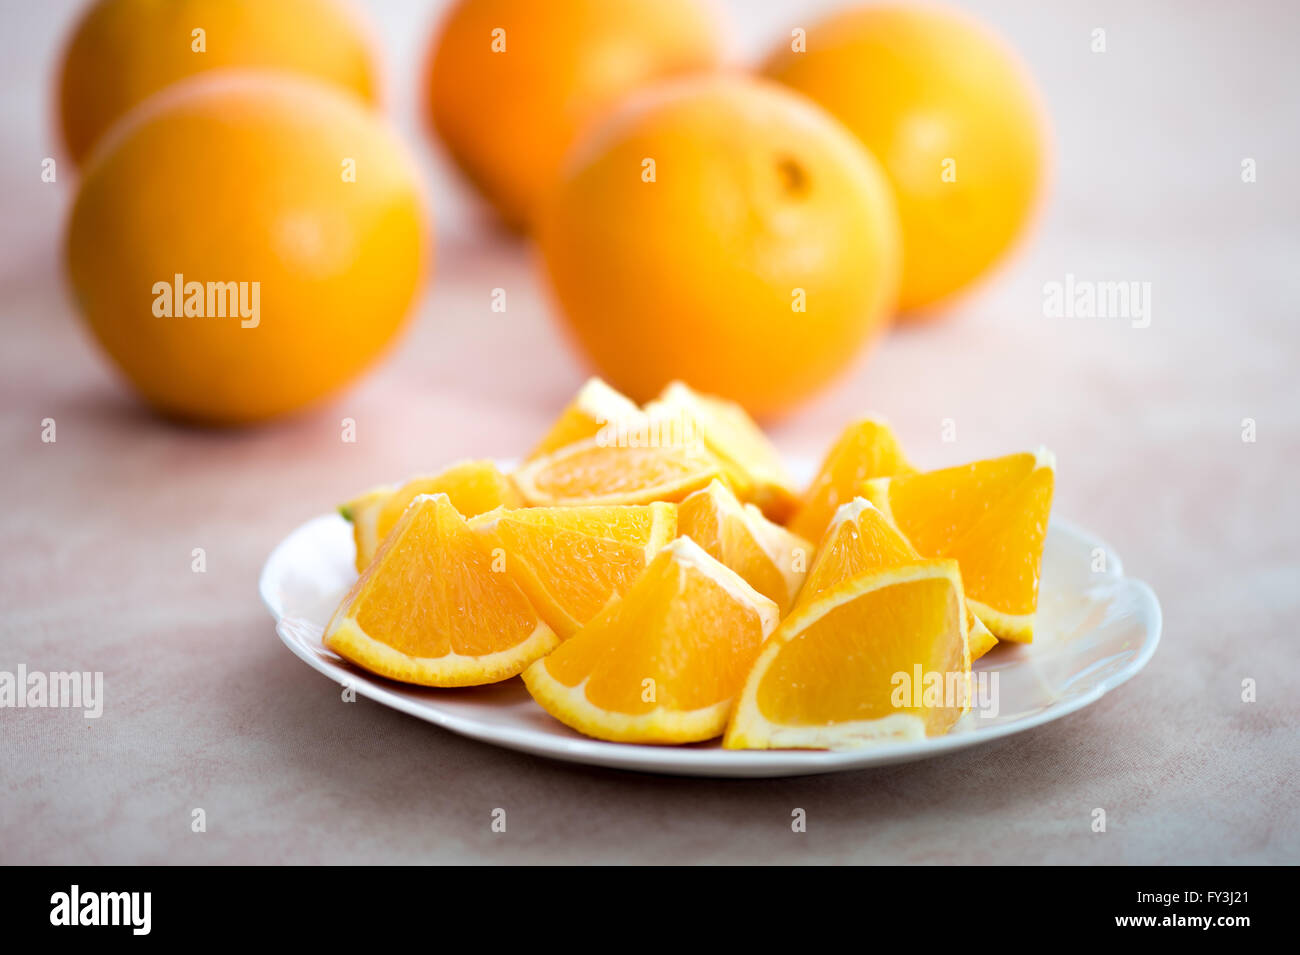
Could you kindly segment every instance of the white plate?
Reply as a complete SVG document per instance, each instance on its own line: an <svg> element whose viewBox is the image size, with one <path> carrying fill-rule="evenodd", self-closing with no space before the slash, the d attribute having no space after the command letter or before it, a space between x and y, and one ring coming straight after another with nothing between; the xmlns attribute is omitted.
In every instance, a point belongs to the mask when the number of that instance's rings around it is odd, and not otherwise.
<svg viewBox="0 0 1300 955"><path fill-rule="evenodd" d="M1020 732L1067 715L1091 703L1141 670L1155 652L1161 630L1161 610L1152 590L1141 581L1123 576L1120 558L1089 532L1060 521L1051 521L1045 546L1035 640L1031 646L1003 644L975 664L975 670L997 675L998 715L969 714L946 736L906 742L882 742L865 749L839 752L723 750L717 743L670 747L608 743L584 737L554 720L532 701L519 678L488 687L447 690L413 687L376 677L350 665L320 643L325 623L355 577L351 530L342 518L332 514L318 517L297 528L272 551L260 578L260 594L276 620L277 633L289 649L312 668L361 695L460 734L508 748L562 760L624 769L681 775L727 777L777 777L835 772L929 757Z"/></svg>

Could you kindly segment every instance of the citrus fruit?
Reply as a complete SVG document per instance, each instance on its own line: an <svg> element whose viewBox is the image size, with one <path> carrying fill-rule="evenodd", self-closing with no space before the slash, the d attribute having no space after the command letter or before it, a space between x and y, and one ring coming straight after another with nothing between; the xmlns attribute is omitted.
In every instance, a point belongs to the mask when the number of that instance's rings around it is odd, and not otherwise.
<svg viewBox="0 0 1300 955"><path fill-rule="evenodd" d="M376 100L378 80L366 25L347 4L329 0L100 0L89 5L75 28L62 57L59 84L60 120L64 142L74 161L80 166L111 124L155 92L199 72L231 67L278 69L300 73L328 83L368 101Z"/></svg>
<svg viewBox="0 0 1300 955"><path fill-rule="evenodd" d="M855 422L844 429L825 457L816 476L802 496L788 526L792 531L814 542L820 540L837 508L858 496L863 480L912 470L893 431L885 421L869 418Z"/></svg>
<svg viewBox="0 0 1300 955"><path fill-rule="evenodd" d="M665 77L713 68L720 60L720 36L709 4L697 0L496 0L459 0L445 17L434 40L426 71L429 114L434 128L455 161L512 228L528 228L542 198L552 184L565 151L582 127L632 90Z"/></svg>
<svg viewBox="0 0 1300 955"><path fill-rule="evenodd" d="M637 506L616 505L546 508L498 509L471 519L470 527L484 536L507 574L518 584L554 632L563 639L572 635L608 604L611 598L626 592L659 550L676 536L676 506L665 502Z"/></svg>
<svg viewBox="0 0 1300 955"><path fill-rule="evenodd" d="M859 496L838 509L823 537L798 597L799 603L806 603L836 586L864 572L916 562L922 558L895 527L869 502ZM998 641L968 606L965 612L971 661L983 657Z"/></svg>
<svg viewBox="0 0 1300 955"><path fill-rule="evenodd" d="M765 74L811 97L845 123L882 163L893 186L902 228L903 266L899 305L906 312L932 305L964 289L1000 259L1024 229L1035 208L1046 178L1046 121L1033 82L1014 52L992 33L969 17L944 7L893 5L845 8L808 30L803 51L786 42L769 56L762 68Z"/></svg>
<svg viewBox="0 0 1300 955"><path fill-rule="evenodd" d="M954 560L916 562L864 572L806 602L800 602L763 647L742 688L724 738L725 748L780 748L851 749L883 739L911 739L944 734L969 707L970 666L958 568Z"/></svg>
<svg viewBox="0 0 1300 955"><path fill-rule="evenodd" d="M368 565L379 545L399 519L411 501L421 494L446 493L452 504L463 517L470 518L498 507L518 507L523 502L508 479L490 459L456 462L435 475L412 478L396 489L389 487L377 488L344 505L339 511L353 523L357 570L362 571Z"/></svg>
<svg viewBox="0 0 1300 955"><path fill-rule="evenodd" d="M712 556L741 576L756 590L775 602L782 615L788 610L803 581L813 550L810 543L769 520L752 504L742 505L730 489L715 479L709 486L688 496L678 507L677 532L693 540Z"/></svg>
<svg viewBox="0 0 1300 955"><path fill-rule="evenodd" d="M699 394L682 382L671 382L657 398L646 406L646 413L652 417L679 417L690 424L689 430L698 435L720 463L731 485L742 500L756 504L771 520L784 521L794 506L795 496L793 482L778 452L767 437L740 405L716 397Z"/></svg>
<svg viewBox="0 0 1300 955"><path fill-rule="evenodd" d="M513 676L558 645L558 639L508 575L493 570L490 555L445 494L417 497L331 617L322 642L340 656L375 674L408 683L446 687L494 683Z"/></svg>
<svg viewBox="0 0 1300 955"><path fill-rule="evenodd" d="M636 401L647 401L674 379L740 404L758 417L775 415L815 393L844 368L890 318L898 267L897 224L888 185L873 158L839 123L805 98L774 84L740 76L708 76L676 81L634 94L584 133L566 159L559 181L540 218L539 245L565 328L602 377Z"/></svg>
<svg viewBox="0 0 1300 955"><path fill-rule="evenodd" d="M863 484L863 496L872 501L924 557L949 556L959 562L969 606L998 639L1031 643L1042 553L1054 487L1055 458L1046 448L1033 453L1021 453L942 470L870 480Z"/></svg>
<svg viewBox="0 0 1300 955"><path fill-rule="evenodd" d="M64 252L80 311L101 345L147 402L170 416L212 424L252 423L304 407L338 390L374 361L400 330L421 283L429 246L418 174L398 138L354 97L290 74L207 73L171 87L123 120L86 170L71 215Z"/></svg>
<svg viewBox="0 0 1300 955"><path fill-rule="evenodd" d="M548 713L572 728L601 740L642 743L689 743L721 735L735 696L764 640L777 625L777 607L688 538L679 538L661 550L638 580L621 599L614 602L547 657L530 666L522 675L529 692Z"/></svg>
<svg viewBox="0 0 1300 955"><path fill-rule="evenodd" d="M581 388L526 459L531 460L582 440L598 436L605 427L612 425L617 429L621 424L638 422L643 414L637 405L598 378L591 378Z"/></svg>
<svg viewBox="0 0 1300 955"><path fill-rule="evenodd" d="M525 463L511 477L528 505L543 506L582 504L643 504L655 501L678 502L722 474L716 460L701 448L690 445L631 447L603 444L599 438L589 438Z"/></svg>

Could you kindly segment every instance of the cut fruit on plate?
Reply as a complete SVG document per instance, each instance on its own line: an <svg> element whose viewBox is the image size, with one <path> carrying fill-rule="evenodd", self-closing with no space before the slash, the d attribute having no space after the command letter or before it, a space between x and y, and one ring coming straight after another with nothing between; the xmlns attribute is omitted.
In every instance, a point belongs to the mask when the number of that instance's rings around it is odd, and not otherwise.
<svg viewBox="0 0 1300 955"><path fill-rule="evenodd" d="M364 570L377 550L382 540L377 530L379 515L385 502L394 491L392 485L382 485L374 488L339 506L338 513L351 524L355 553L354 562L358 573Z"/></svg>
<svg viewBox="0 0 1300 955"><path fill-rule="evenodd" d="M778 626L777 606L687 538L679 538L663 549L624 597L611 603L582 630L524 672L523 679L532 697L550 714L573 729L598 739L620 742L667 744L697 742L722 734L736 694L766 637Z"/></svg>
<svg viewBox="0 0 1300 955"><path fill-rule="evenodd" d="M648 565L658 551L676 536L677 520L676 505L658 502L646 505L604 505L546 508L498 509L471 519L468 525L498 549L505 573L517 583L552 629L563 639L572 635L606 606L611 598L625 592Z"/></svg>
<svg viewBox="0 0 1300 955"><path fill-rule="evenodd" d="M490 555L445 494L416 497L332 616L323 635L323 644L357 666L384 677L427 686L448 687L493 683L512 677L559 644L559 640L508 575L492 571Z"/></svg>
<svg viewBox="0 0 1300 955"><path fill-rule="evenodd" d="M862 482L871 478L911 472L914 468L909 464L893 431L883 420L868 418L853 423L843 430L827 454L816 476L802 496L797 509L787 525L792 531L811 541L819 541L839 506L859 496Z"/></svg>
<svg viewBox="0 0 1300 955"><path fill-rule="evenodd" d="M699 394L682 382L671 382L657 398L646 406L646 413L653 418L680 417L690 421L709 451L719 460L728 482L741 500L756 505L771 521L784 522L790 515L796 503L794 483L776 449L760 428L740 405L716 397Z"/></svg>
<svg viewBox="0 0 1300 955"><path fill-rule="evenodd" d="M838 509L817 550L817 554L798 597L800 603L806 603L861 573L914 562L923 559L894 526L869 502L859 496ZM981 657L997 644L997 640L968 606L965 611L972 661Z"/></svg>
<svg viewBox="0 0 1300 955"><path fill-rule="evenodd" d="M1033 453L1019 453L943 470L866 481L862 492L924 557L950 557L959 561L969 606L999 639L1028 643L1032 641L1042 554L1054 488L1055 459L1049 450L1041 449Z"/></svg>
<svg viewBox="0 0 1300 955"><path fill-rule="evenodd" d="M616 428L623 422L636 422L645 416L636 404L600 379L593 377L585 383L571 402L561 413L547 433L524 460L529 461L583 440L595 437L604 427L612 425Z"/></svg>
<svg viewBox="0 0 1300 955"><path fill-rule="evenodd" d="M693 540L713 557L737 573L755 589L775 602L783 616L788 611L803 581L813 550L810 543L767 519L757 507L751 504L742 505L727 486L715 479L708 487L689 495L678 507L678 533Z"/></svg>
<svg viewBox="0 0 1300 955"><path fill-rule="evenodd" d="M527 503L533 506L563 506L581 504L644 504L660 501L676 503L721 475L718 463L707 451L693 446L628 447L604 444L599 438L590 438L526 463L512 475L515 484Z"/></svg>
<svg viewBox="0 0 1300 955"><path fill-rule="evenodd" d="M805 603L800 602L767 642L746 679L723 743L729 749L809 748L814 749L853 749L883 740L911 740L944 734L970 707L970 663L960 577L955 560L922 561L863 573Z"/></svg>

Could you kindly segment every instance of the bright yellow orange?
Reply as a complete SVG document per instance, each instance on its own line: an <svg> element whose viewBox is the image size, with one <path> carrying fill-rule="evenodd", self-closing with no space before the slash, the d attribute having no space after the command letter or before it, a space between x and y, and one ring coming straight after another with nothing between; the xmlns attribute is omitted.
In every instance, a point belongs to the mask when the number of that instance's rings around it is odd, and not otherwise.
<svg viewBox="0 0 1300 955"><path fill-rule="evenodd" d="M903 238L903 272L899 303L906 313L942 302L988 272L1025 229L1042 193L1047 173L1047 123L1034 83L1016 54L997 36L964 14L939 6L886 5L855 6L837 12L807 30L805 50L796 51L788 39L766 59L762 72L815 99L845 123L885 166L897 200Z"/></svg>
<svg viewBox="0 0 1300 955"><path fill-rule="evenodd" d="M350 4L327 0L100 0L89 5L78 23L63 54L59 82L60 118L64 142L74 161L80 165L109 126L149 96L196 73L223 68L257 68L293 71L336 86L371 103L377 99L378 78L367 26Z"/></svg>
<svg viewBox="0 0 1300 955"><path fill-rule="evenodd" d="M793 509L796 498L792 480L778 452L764 433L739 404L712 396L699 394L682 382L672 382L644 411L650 418L677 420L681 432L703 441L708 450L717 458L726 475L728 482L742 501L755 504L773 521L783 522Z"/></svg>
<svg viewBox="0 0 1300 955"><path fill-rule="evenodd" d="M1041 561L1054 487L1055 457L1042 448L1037 452L1010 455L937 471L870 480L863 484L863 495L878 507L924 557L951 557L959 562L970 607L997 638L1019 642L1032 642Z"/></svg>
<svg viewBox="0 0 1300 955"><path fill-rule="evenodd" d="M394 493L395 488L389 485L375 487L340 505L337 512L351 524L354 543L354 563L358 572L364 571L378 549L384 537L378 533L379 516L385 503Z"/></svg>
<svg viewBox="0 0 1300 955"><path fill-rule="evenodd" d="M524 460L532 460L582 440L595 437L607 428L615 431L637 423L643 416L642 409L598 378L591 378L585 383L571 402L564 409L548 431Z"/></svg>
<svg viewBox="0 0 1300 955"><path fill-rule="evenodd" d="M66 261L80 311L101 345L146 401L167 416L225 426L259 421L305 407L337 391L371 365L398 333L421 285L430 248L418 173L398 138L354 97L293 75L206 73L170 88L124 120L87 169L75 202L66 238ZM349 181L347 160L355 160L355 181Z"/></svg>
<svg viewBox="0 0 1300 955"><path fill-rule="evenodd" d="M568 157L558 185L541 218L539 242L564 325L602 377L637 401L648 401L673 379L740 404L758 417L777 415L817 392L845 368L887 322L893 305L899 260L897 222L887 181L868 152L838 123L804 98L774 84L740 76L711 76L678 81L632 96L581 138Z"/></svg>
<svg viewBox="0 0 1300 955"><path fill-rule="evenodd" d="M629 591L558 648L524 672L523 679L534 699L550 714L572 728L599 739L638 743L686 743L714 738L723 732L734 697L764 640L777 625L777 607L687 538L680 538L663 549Z"/></svg>
<svg viewBox="0 0 1300 955"><path fill-rule="evenodd" d="M722 474L717 461L705 451L690 444L643 447L631 447L605 444L597 437L575 443L550 454L525 463L511 477L527 503L533 506L588 504L643 504L657 501L678 502Z"/></svg>
<svg viewBox="0 0 1300 955"><path fill-rule="evenodd" d="M884 739L911 739L944 734L970 707L970 664L960 578L955 560L919 561L860 574L795 608L764 646L741 691L724 740L725 748L779 748L852 749Z"/></svg>
<svg viewBox="0 0 1300 955"><path fill-rule="evenodd" d="M500 569L513 578L557 635L563 639L571 636L607 605L611 599L625 593L662 547L675 537L677 524L676 507L668 502L636 506L586 506L547 508L498 509L469 520L470 527L487 539Z"/></svg>
<svg viewBox="0 0 1300 955"><path fill-rule="evenodd" d="M493 570L490 555L444 494L418 497L383 543L371 564L356 582L330 620L322 639L326 646L354 664L379 675L409 683L440 687L475 685L501 681L515 675L556 646L559 641L509 576Z"/></svg>
<svg viewBox="0 0 1300 955"><path fill-rule="evenodd" d="M627 94L663 78L713 68L719 63L721 42L710 4L698 0L473 0L458 0L440 25L427 66L428 107L433 126L456 162L512 228L528 228L544 195L552 186L563 156L580 130Z"/></svg>
<svg viewBox="0 0 1300 955"><path fill-rule="evenodd" d="M869 501L859 497L838 508L818 547L816 557L798 594L799 604L810 602L822 594L862 573L916 562L923 559L902 535ZM971 661L980 658L997 644L997 639L967 606L965 612Z"/></svg>
<svg viewBox="0 0 1300 955"><path fill-rule="evenodd" d="M868 418L853 423L844 429L823 460L817 475L802 496L795 512L787 524L791 530L811 541L819 541L838 508L858 496L863 481L870 478L908 472L912 470L892 429L882 420Z"/></svg>
<svg viewBox="0 0 1300 955"><path fill-rule="evenodd" d="M716 479L707 487L688 496L678 507L678 533L693 540L713 557L737 573L756 590L775 602L781 614L786 613L799 590L812 557L813 545L769 520L752 504L742 505L727 486Z"/></svg>

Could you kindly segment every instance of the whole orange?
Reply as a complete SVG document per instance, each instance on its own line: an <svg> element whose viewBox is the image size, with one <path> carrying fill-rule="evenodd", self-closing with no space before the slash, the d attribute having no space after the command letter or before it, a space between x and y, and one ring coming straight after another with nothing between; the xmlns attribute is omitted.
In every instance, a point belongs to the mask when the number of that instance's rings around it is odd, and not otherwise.
<svg viewBox="0 0 1300 955"><path fill-rule="evenodd" d="M364 23L347 4L333 0L97 0L81 17L63 54L59 83L60 117L64 142L75 163L82 164L93 145L114 121L150 95L172 83L202 71L226 67L276 68L304 73L349 89L367 100L375 100L377 78Z"/></svg>
<svg viewBox="0 0 1300 955"><path fill-rule="evenodd" d="M773 83L737 76L715 76L678 81L635 95L576 144L541 220L540 247L566 326L602 376L637 400L649 399L674 378L741 403L754 414L771 416L814 394L849 363L867 339L886 325L894 299L899 263L896 217L887 182L875 162L844 127L812 102Z"/></svg>
<svg viewBox="0 0 1300 955"><path fill-rule="evenodd" d="M657 79L716 66L720 58L720 37L710 3L700 0L461 0L455 3L435 36L427 69L428 108L433 127L455 161L513 229L528 229L540 199L553 181L563 155L582 127L626 94Z"/></svg>
<svg viewBox="0 0 1300 955"><path fill-rule="evenodd" d="M66 262L80 310L103 347L148 402L167 415L216 425L252 422L291 411L323 397L357 376L396 335L419 288L428 252L424 204L414 165L397 137L353 96L291 74L229 71L190 79L155 96L113 129L85 171L66 232Z"/></svg>
<svg viewBox="0 0 1300 955"><path fill-rule="evenodd" d="M942 7L867 6L838 12L776 50L762 67L766 74L812 97L843 121L882 162L895 191L903 234L903 271L899 305L906 311L933 305L966 288L1002 257L1030 220L1045 181L1046 120L1031 78L1009 46L977 22Z"/></svg>

